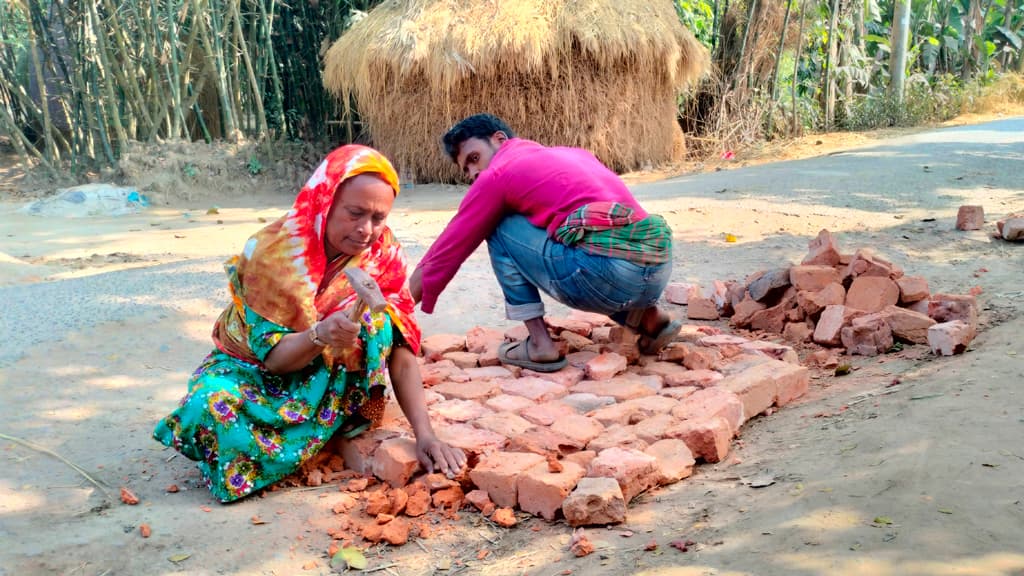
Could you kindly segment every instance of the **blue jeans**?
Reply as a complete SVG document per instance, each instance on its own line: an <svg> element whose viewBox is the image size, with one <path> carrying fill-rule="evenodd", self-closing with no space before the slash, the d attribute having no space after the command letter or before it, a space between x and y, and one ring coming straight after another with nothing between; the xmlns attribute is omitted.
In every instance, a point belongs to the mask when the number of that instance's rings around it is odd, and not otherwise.
<svg viewBox="0 0 1024 576"><path fill-rule="evenodd" d="M518 214L506 217L487 240L492 266L504 294L507 319L525 321L544 316L544 306L538 291L543 291L556 300L574 309L605 314L620 324L636 329L645 310L656 303L670 279L671 263L644 266L622 259L590 254L584 250L564 245L548 237L546 231L533 225L523 216Z"/></svg>

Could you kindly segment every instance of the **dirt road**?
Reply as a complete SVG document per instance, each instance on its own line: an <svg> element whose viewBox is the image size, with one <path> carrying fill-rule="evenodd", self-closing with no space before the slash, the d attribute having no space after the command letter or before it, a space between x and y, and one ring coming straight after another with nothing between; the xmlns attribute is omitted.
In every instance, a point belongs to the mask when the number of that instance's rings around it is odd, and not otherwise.
<svg viewBox="0 0 1024 576"><path fill-rule="evenodd" d="M1024 247L991 239L990 230L957 233L952 226L960 204L983 204L989 221L1024 208L1024 118L918 133L816 158L725 170L633 186L646 208L666 215L677 235L674 281L732 280L803 257L809 239L827 227L847 251L871 246L912 274L928 277L933 292L962 292L980 286L983 330L965 356L937 359L915 348L879 359L854 358L855 372L841 379L821 373L800 403L747 424L731 458L718 465L701 465L689 480L638 498L625 525L587 530L598 552L577 560L567 550L570 528L533 519L507 532L468 512L458 524L440 524L434 537L396 549L371 548L371 565L398 574L807 574L1024 574L1024 389L1024 345L1020 339L1024 291ZM227 298L220 261L238 250L248 235L284 210L291 198L285 194L173 204L132 216L83 220L41 219L15 213L13 204L0 204L0 334L0 462L0 574L329 574L325 556L336 488L279 491L224 507L212 501L190 462L150 440L151 427L179 400L190 372L210 348L209 328ZM441 299L446 314L421 317L426 333L461 332L475 325L503 326L501 301L482 249L477 251ZM415 262L440 231L461 198L458 187L418 186L400 195L391 222ZM102 485L103 489L48 453L11 441L14 436L61 455ZM142 500L136 507L120 504L119 486L129 486ZM669 545L679 539L694 541L685 553ZM153 529L148 540L138 534L143 522Z"/></svg>

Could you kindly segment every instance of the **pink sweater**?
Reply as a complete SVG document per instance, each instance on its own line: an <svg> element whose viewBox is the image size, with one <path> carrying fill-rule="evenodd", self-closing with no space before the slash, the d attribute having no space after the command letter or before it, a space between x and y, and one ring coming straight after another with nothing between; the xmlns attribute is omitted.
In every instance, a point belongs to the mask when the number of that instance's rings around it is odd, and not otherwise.
<svg viewBox="0 0 1024 576"><path fill-rule="evenodd" d="M438 297L454 276L461 265L495 229L507 214L522 214L534 225L545 229L550 238L572 211L588 203L603 201L619 202L633 209L640 219L648 217L621 179L586 150L562 147L546 147L532 141L514 138L504 142L492 158L488 168L481 172L461 203L456 214L419 263L422 273L422 292L421 311L431 314Z"/></svg>

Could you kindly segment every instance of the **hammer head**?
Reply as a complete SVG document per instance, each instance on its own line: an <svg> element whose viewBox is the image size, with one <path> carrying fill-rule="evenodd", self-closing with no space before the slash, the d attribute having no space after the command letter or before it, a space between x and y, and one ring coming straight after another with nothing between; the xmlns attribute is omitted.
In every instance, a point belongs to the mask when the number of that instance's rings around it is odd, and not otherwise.
<svg viewBox="0 0 1024 576"><path fill-rule="evenodd" d="M387 305L387 301L383 295L378 285L368 273L359 268L351 267L343 270L358 298L364 302L371 311L375 312L379 312L385 309Z"/></svg>

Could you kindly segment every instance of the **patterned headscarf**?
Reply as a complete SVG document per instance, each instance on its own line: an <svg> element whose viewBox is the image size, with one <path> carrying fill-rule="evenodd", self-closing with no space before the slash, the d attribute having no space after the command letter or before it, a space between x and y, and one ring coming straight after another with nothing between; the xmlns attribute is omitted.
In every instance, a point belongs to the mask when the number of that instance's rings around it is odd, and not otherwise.
<svg viewBox="0 0 1024 576"><path fill-rule="evenodd" d="M374 174L392 187L397 196L399 189L398 177L390 162L378 151L362 145L345 145L331 152L314 172L297 196L292 208L278 220L259 231L248 240L242 253L224 264L230 278L233 303L222 314L214 329L213 338L219 349L238 358L255 361L248 344L248 331L245 320L245 306L266 319L297 332L307 330L317 321L336 311L349 308L357 298L345 275L339 270L325 287L320 288L329 265L324 246L327 218L341 184L358 174ZM406 263L403 251L387 226L372 247L350 258L343 265L361 267L376 281L389 304L387 314L415 353L419 353L420 331L413 316L413 302L406 283ZM362 355L362 350L334 351L327 349L324 356L330 365L337 355L346 365L359 364L353 354Z"/></svg>

